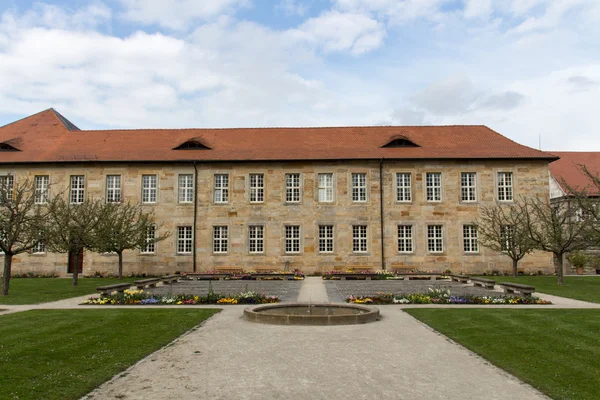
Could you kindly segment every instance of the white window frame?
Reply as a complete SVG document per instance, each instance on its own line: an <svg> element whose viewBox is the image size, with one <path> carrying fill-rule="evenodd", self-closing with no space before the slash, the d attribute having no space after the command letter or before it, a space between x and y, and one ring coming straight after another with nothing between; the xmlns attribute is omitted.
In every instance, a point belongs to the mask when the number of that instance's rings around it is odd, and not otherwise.
<svg viewBox="0 0 600 400"><path fill-rule="evenodd" d="M49 196L49 175L35 175L35 204L47 204Z"/></svg>
<svg viewBox="0 0 600 400"><path fill-rule="evenodd" d="M427 247L428 253L444 253L444 229L443 225L437 224L431 224L427 226Z"/></svg>
<svg viewBox="0 0 600 400"><path fill-rule="evenodd" d="M285 203L300 203L302 195L301 173L285 173L285 185L286 189L285 196Z"/></svg>
<svg viewBox="0 0 600 400"><path fill-rule="evenodd" d="M178 174L178 203L192 203L194 198L194 179L193 174Z"/></svg>
<svg viewBox="0 0 600 400"><path fill-rule="evenodd" d="M299 254L301 251L301 230L300 225L286 225L284 229L285 233L284 238L285 236L284 250L286 254Z"/></svg>
<svg viewBox="0 0 600 400"><path fill-rule="evenodd" d="M413 225L407 224L399 224L397 227L397 232L398 244L397 242L398 253L414 253L414 230Z"/></svg>
<svg viewBox="0 0 600 400"><path fill-rule="evenodd" d="M192 226L177 226L178 233L177 238L177 254L182 255L187 255L192 254L193 246L193 230Z"/></svg>
<svg viewBox="0 0 600 400"><path fill-rule="evenodd" d="M426 198L427 202L442 202L442 174L439 172L426 172Z"/></svg>
<svg viewBox="0 0 600 400"><path fill-rule="evenodd" d="M214 174L214 203L219 204L227 204L229 201L229 174Z"/></svg>
<svg viewBox="0 0 600 400"><path fill-rule="evenodd" d="M409 172L397 172L396 175L396 202L408 203L412 202L412 174Z"/></svg>
<svg viewBox="0 0 600 400"><path fill-rule="evenodd" d="M224 254L228 253L229 245L228 247L229 241L229 233L227 225L217 225L213 227L213 254Z"/></svg>
<svg viewBox="0 0 600 400"><path fill-rule="evenodd" d="M358 172L354 173L351 173L351 179L352 191L351 189L352 202L363 203L367 202L367 174L364 172Z"/></svg>
<svg viewBox="0 0 600 400"><path fill-rule="evenodd" d="M250 203L264 203L264 191L265 187L264 182L264 174L260 173L250 173L249 176L249 199Z"/></svg>
<svg viewBox="0 0 600 400"><path fill-rule="evenodd" d="M45 244L43 240L39 240L31 250L31 254L39 255L46 254L46 248Z"/></svg>
<svg viewBox="0 0 600 400"><path fill-rule="evenodd" d="M509 250L514 233L515 229L513 225L502 225L500 230L501 246L501 251L505 252Z"/></svg>
<svg viewBox="0 0 600 400"><path fill-rule="evenodd" d="M497 195L498 201L512 202L514 198L514 189L513 191L514 183L514 174L509 171L505 172L497 172Z"/></svg>
<svg viewBox="0 0 600 400"><path fill-rule="evenodd" d="M479 253L478 230L476 225L463 225L463 251L466 253Z"/></svg>
<svg viewBox="0 0 600 400"><path fill-rule="evenodd" d="M330 254L334 252L334 225L318 225L318 252L322 254Z"/></svg>
<svg viewBox="0 0 600 400"><path fill-rule="evenodd" d="M156 225L149 225L147 229L145 241L146 245L140 249L140 253L145 255L150 254L155 254L156 252Z"/></svg>
<svg viewBox="0 0 600 400"><path fill-rule="evenodd" d="M477 202L477 172L461 172L461 202L466 203L472 203Z"/></svg>
<svg viewBox="0 0 600 400"><path fill-rule="evenodd" d="M334 202L334 173L317 173L318 189L318 202L325 203L330 203Z"/></svg>
<svg viewBox="0 0 600 400"><path fill-rule="evenodd" d="M82 204L85 200L85 175L70 175L70 193L69 197L70 201L70 204Z"/></svg>
<svg viewBox="0 0 600 400"><path fill-rule="evenodd" d="M5 175L1 175L0 178L0 187L2 190L5 186L6 188L6 194L9 199L13 199L14 180L14 176L9 174Z"/></svg>
<svg viewBox="0 0 600 400"><path fill-rule="evenodd" d="M157 204L157 188L158 178L156 174L147 174L142 176L142 204Z"/></svg>
<svg viewBox="0 0 600 400"><path fill-rule="evenodd" d="M368 253L368 225L352 225L352 247L353 253Z"/></svg>
<svg viewBox="0 0 600 400"><path fill-rule="evenodd" d="M248 228L248 250L250 254L264 254L264 225L249 225Z"/></svg>
<svg viewBox="0 0 600 400"><path fill-rule="evenodd" d="M106 203L121 203L121 175L106 175Z"/></svg>

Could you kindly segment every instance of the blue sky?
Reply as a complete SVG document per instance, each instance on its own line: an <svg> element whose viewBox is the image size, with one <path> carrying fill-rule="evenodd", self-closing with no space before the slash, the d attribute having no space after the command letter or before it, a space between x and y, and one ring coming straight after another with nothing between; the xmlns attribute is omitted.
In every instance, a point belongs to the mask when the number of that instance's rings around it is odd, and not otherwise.
<svg viewBox="0 0 600 400"><path fill-rule="evenodd" d="M600 150L600 138L595 118L600 100L600 2L596 0L209 0L179 0L29 1L5 0L0 7L0 126L52 106L83 129L109 128L284 126L484 124L521 143L537 148L540 134L544 150Z"/></svg>

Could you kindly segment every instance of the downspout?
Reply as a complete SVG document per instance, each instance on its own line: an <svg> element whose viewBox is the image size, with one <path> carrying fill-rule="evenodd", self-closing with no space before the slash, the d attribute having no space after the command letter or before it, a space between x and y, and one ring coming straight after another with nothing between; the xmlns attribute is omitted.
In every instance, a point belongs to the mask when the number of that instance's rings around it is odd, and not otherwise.
<svg viewBox="0 0 600 400"><path fill-rule="evenodd" d="M197 272L196 248L197 226L197 219L198 197L198 171L196 161L193 162L194 168L194 199L193 222L193 236L192 234L193 242L192 254L193 258L193 273Z"/></svg>
<svg viewBox="0 0 600 400"><path fill-rule="evenodd" d="M384 193L383 188L383 163L384 159L382 158L380 161L380 212L381 246L381 261L382 269L384 270L386 269L385 265L384 242L384 202L383 197Z"/></svg>

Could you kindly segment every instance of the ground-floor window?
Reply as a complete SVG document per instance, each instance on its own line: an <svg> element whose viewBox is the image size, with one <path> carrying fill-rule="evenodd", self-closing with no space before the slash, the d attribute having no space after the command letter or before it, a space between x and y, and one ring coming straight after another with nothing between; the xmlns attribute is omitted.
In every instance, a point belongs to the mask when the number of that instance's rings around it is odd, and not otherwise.
<svg viewBox="0 0 600 400"><path fill-rule="evenodd" d="M264 249L264 227L259 225L260 226L249 226L249 232L248 230L249 240L249 253L263 253Z"/></svg>
<svg viewBox="0 0 600 400"><path fill-rule="evenodd" d="M228 226L213 226L213 253L228 253Z"/></svg>
<svg viewBox="0 0 600 400"><path fill-rule="evenodd" d="M285 227L285 253L300 253L300 226L296 225L289 225Z"/></svg>
<svg viewBox="0 0 600 400"><path fill-rule="evenodd" d="M333 225L319 225L319 243L318 248L320 253L332 253L334 248L334 242Z"/></svg>
<svg viewBox="0 0 600 400"><path fill-rule="evenodd" d="M413 252L413 229L412 225L398 225L398 252L403 253L409 253Z"/></svg>
<svg viewBox="0 0 600 400"><path fill-rule="evenodd" d="M427 229L428 243L428 251L434 253L439 253L443 252L443 229L442 225L428 225Z"/></svg>
<svg viewBox="0 0 600 400"><path fill-rule="evenodd" d="M473 225L463 225L463 248L464 252L471 253L476 253L479 251L478 244L478 235L477 226Z"/></svg>
<svg viewBox="0 0 600 400"><path fill-rule="evenodd" d="M353 225L352 230L353 228L353 252L358 253L366 253L368 250L367 225Z"/></svg>
<svg viewBox="0 0 600 400"><path fill-rule="evenodd" d="M192 249L193 243L192 239L193 235L191 226L178 226L177 247L177 254L188 254L192 253Z"/></svg>

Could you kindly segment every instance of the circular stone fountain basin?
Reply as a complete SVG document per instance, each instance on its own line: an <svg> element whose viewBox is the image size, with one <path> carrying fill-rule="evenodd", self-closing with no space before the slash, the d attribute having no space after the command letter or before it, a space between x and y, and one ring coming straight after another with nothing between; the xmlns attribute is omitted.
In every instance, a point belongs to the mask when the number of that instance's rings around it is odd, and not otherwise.
<svg viewBox="0 0 600 400"><path fill-rule="evenodd" d="M244 311L244 318L249 321L271 324L286 325L309 325L318 326L337 325L360 324L376 321L379 319L380 313L378 308L347 304L315 304L293 303L287 303L285 304L273 304L246 308Z"/></svg>

